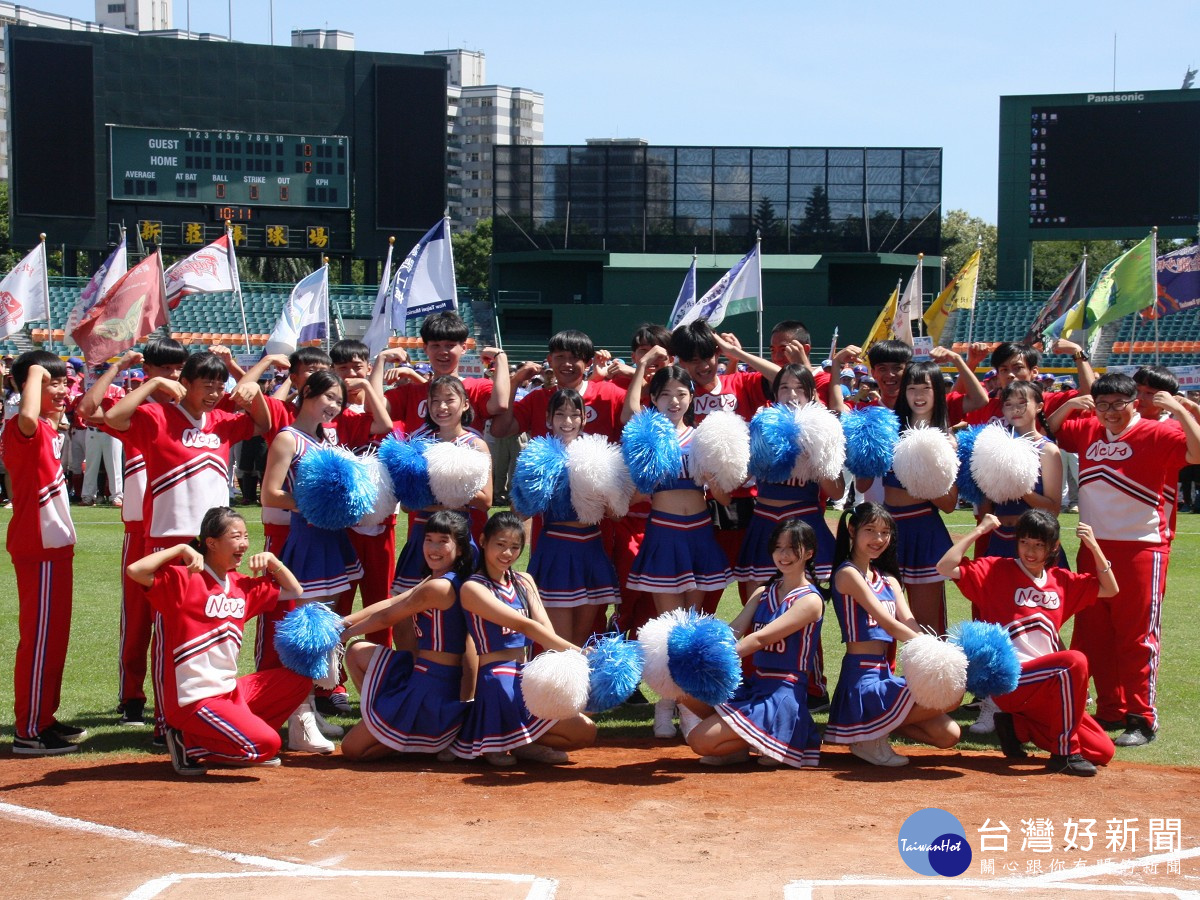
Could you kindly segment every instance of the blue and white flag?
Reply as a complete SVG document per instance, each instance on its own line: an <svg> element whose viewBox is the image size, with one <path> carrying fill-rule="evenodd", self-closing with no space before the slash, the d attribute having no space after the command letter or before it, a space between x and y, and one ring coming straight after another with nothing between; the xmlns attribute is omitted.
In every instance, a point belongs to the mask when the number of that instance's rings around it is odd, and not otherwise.
<svg viewBox="0 0 1200 900"><path fill-rule="evenodd" d="M686 325L701 318L714 328L720 324L726 316L761 310L760 284L761 278L758 244L728 271L700 300L684 313L677 325Z"/></svg>
<svg viewBox="0 0 1200 900"><path fill-rule="evenodd" d="M388 346L391 330L391 291L389 290L391 282L391 267L394 242L394 237L389 240L388 250L373 310L372 320L363 338L363 343L367 345L372 359Z"/></svg>
<svg viewBox="0 0 1200 900"><path fill-rule="evenodd" d="M128 270L126 237L123 231L121 239L117 246L93 275L82 291L78 300L68 314L64 330L69 335L83 321L87 314L104 296L112 286L123 277Z"/></svg>
<svg viewBox="0 0 1200 900"><path fill-rule="evenodd" d="M686 275L671 314L668 327L672 330L687 311L696 304L696 259L694 255L692 263Z"/></svg>
<svg viewBox="0 0 1200 900"><path fill-rule="evenodd" d="M316 340L325 340L328 336L329 300L328 265L324 265L295 285L276 325L268 339L264 354L289 354L295 351L298 345Z"/></svg>
<svg viewBox="0 0 1200 900"><path fill-rule="evenodd" d="M443 218L413 248L398 269L392 284L392 328L403 332L407 320L423 318L434 313L457 309L457 294L448 219Z"/></svg>

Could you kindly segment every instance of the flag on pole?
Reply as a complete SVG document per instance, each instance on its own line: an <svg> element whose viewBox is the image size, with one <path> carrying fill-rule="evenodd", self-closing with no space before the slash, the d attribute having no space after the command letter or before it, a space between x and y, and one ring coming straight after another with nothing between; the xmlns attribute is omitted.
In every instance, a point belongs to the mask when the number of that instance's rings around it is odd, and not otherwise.
<svg viewBox="0 0 1200 900"><path fill-rule="evenodd" d="M735 264L711 289L683 314L676 326L686 325L698 319L705 320L712 328L720 325L726 316L761 310L760 282L761 278L759 248L757 242L755 247Z"/></svg>
<svg viewBox="0 0 1200 900"><path fill-rule="evenodd" d="M1155 248L1153 234L1109 263L1101 272L1084 300L1077 302L1045 330L1044 337L1047 342L1076 330L1088 331L1153 305L1156 297L1154 260Z"/></svg>
<svg viewBox="0 0 1200 900"><path fill-rule="evenodd" d="M457 293L453 261L452 245L447 218L442 218L412 249L396 271L391 290L392 329L403 331L408 319L422 319L430 314L457 309Z"/></svg>
<svg viewBox="0 0 1200 900"><path fill-rule="evenodd" d="M20 261L0 283L0 338L5 338L23 328L26 323L37 320L48 320L49 310L46 282L46 265L45 244L42 240L27 256Z"/></svg>
<svg viewBox="0 0 1200 900"><path fill-rule="evenodd" d="M932 338L935 345L940 342L942 331L951 312L955 309L969 309L973 307L975 297L982 251L977 249L929 307L923 318L927 334Z"/></svg>
<svg viewBox="0 0 1200 900"><path fill-rule="evenodd" d="M391 265L395 237L390 237L387 254L373 310L372 320L363 338L372 359L387 347L392 328L390 303Z"/></svg>
<svg viewBox="0 0 1200 900"><path fill-rule="evenodd" d="M78 300L69 313L64 328L66 334L71 334L83 320L94 305L102 299L112 287L128 271L126 235L122 229L120 242L105 261L97 270L82 291Z"/></svg>
<svg viewBox="0 0 1200 900"><path fill-rule="evenodd" d="M893 336L897 314L900 291L898 284L889 297L874 324L869 334L862 345L862 354L864 358L872 345L880 341L889 339Z"/></svg>
<svg viewBox="0 0 1200 900"><path fill-rule="evenodd" d="M911 346L913 345L912 322L921 319L923 302L922 277L922 262L919 260L904 289L903 293L899 297L896 315L893 322L892 331L894 337Z"/></svg>
<svg viewBox="0 0 1200 900"><path fill-rule="evenodd" d="M92 308L71 335L83 352L87 365L96 365L127 350L140 340L167 323L167 319L161 251L156 251L126 272Z"/></svg>
<svg viewBox="0 0 1200 900"><path fill-rule="evenodd" d="M1082 259L1057 286L1045 304L1035 317L1021 342L1031 346L1036 342L1043 340L1043 335L1052 323L1066 312L1072 305L1080 300L1084 294L1085 284L1084 268L1085 263Z"/></svg>
<svg viewBox="0 0 1200 900"><path fill-rule="evenodd" d="M165 272L167 300L170 309L174 310L185 297L195 294L240 291L233 241L228 231L222 237L169 267Z"/></svg>
<svg viewBox="0 0 1200 900"><path fill-rule="evenodd" d="M277 323L269 337L264 350L265 355L278 354L289 355L301 344L316 340L322 340L328 337L329 300L328 265L324 265L295 285Z"/></svg>
<svg viewBox="0 0 1200 900"><path fill-rule="evenodd" d="M693 260L683 282L669 319L668 329L674 329L686 311L695 305L697 300L696 289L696 256L693 254Z"/></svg>
<svg viewBox="0 0 1200 900"><path fill-rule="evenodd" d="M1158 287L1156 304L1142 312L1142 318L1153 319L1200 307L1200 245L1192 245L1157 257L1157 281Z"/></svg>

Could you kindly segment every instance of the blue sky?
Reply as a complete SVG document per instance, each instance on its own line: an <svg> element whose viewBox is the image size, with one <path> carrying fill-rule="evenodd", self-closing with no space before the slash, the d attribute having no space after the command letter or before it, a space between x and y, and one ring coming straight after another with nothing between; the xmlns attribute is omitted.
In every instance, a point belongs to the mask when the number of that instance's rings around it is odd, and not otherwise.
<svg viewBox="0 0 1200 900"><path fill-rule="evenodd" d="M1196 2L1097 2L1009 0L990 4L813 3L809 0L747 4L694 2L515 2L392 3L273 0L275 44L288 44L291 29L325 27L355 33L356 49L412 53L457 46L486 52L488 81L540 90L545 96L546 143L581 143L589 137L641 137L654 144L785 146L939 146L944 148L943 203L995 222L999 99L1000 95L1110 91L1114 85L1114 33L1116 37L1116 87L1119 91L1178 89L1188 67L1200 65L1200 48L1195 39L1199 10ZM242 42L269 43L269 0L233 0L233 38ZM191 29L229 34L229 2L192 0ZM96 6L87 0L43 0L34 7L91 20ZM175 27L186 28L187 3L175 0Z"/></svg>

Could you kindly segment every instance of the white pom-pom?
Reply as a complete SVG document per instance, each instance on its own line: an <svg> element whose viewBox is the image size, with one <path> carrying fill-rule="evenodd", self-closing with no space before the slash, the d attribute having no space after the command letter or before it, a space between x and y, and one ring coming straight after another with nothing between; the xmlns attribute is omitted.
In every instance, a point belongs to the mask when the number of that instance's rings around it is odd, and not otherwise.
<svg viewBox="0 0 1200 900"><path fill-rule="evenodd" d="M579 650L545 651L521 667L521 688L526 708L532 715L546 719L562 719L572 717L582 712L586 705L589 687L589 666L586 658Z"/></svg>
<svg viewBox="0 0 1200 900"><path fill-rule="evenodd" d="M721 410L707 415L702 423L696 428L691 441L691 467L694 478L700 483L705 478L710 479L721 491L729 492L742 485L746 481L749 458L749 431L747 422L734 412Z"/></svg>
<svg viewBox="0 0 1200 900"><path fill-rule="evenodd" d="M430 488L439 504L451 509L458 509L466 506L470 501L486 484L491 467L490 455L480 452L469 446L462 446L447 442L439 442L430 447L425 454L428 467Z"/></svg>
<svg viewBox="0 0 1200 900"><path fill-rule="evenodd" d="M393 484L386 468L375 453L363 458L371 479L377 485L378 493L378 498L372 512L362 518L358 524L364 526L374 526L382 524L388 517L395 514L398 502L394 492Z"/></svg>
<svg viewBox="0 0 1200 900"><path fill-rule="evenodd" d="M1001 425L991 423L976 436L970 464L971 473L979 487L989 499L1001 503L1021 498L1033 489L1040 473L1040 452L1030 439L1014 435Z"/></svg>
<svg viewBox="0 0 1200 900"><path fill-rule="evenodd" d="M903 431L894 451L893 470L906 491L917 499L932 500L943 496L949 492L954 485L958 470L958 460L955 447L951 439L940 429L928 427L917 427Z"/></svg>
<svg viewBox="0 0 1200 900"><path fill-rule="evenodd" d="M800 429L799 444L800 454L793 468L793 477L805 482L836 479L840 476L846 460L846 447L845 436L840 423L836 416L818 402L812 402L796 410L795 419Z"/></svg>
<svg viewBox="0 0 1200 900"><path fill-rule="evenodd" d="M688 618L688 609L678 609L666 612L646 623L638 632L638 642L642 645L644 659L643 680L656 694L665 699L678 700L686 695L671 676L669 669L668 652L668 642L670 631Z"/></svg>
<svg viewBox="0 0 1200 900"><path fill-rule="evenodd" d="M955 708L960 703L966 688L968 660L958 645L941 641L932 635L922 634L903 645L900 655L904 676L916 703L923 708L945 711Z"/></svg>
<svg viewBox="0 0 1200 900"><path fill-rule="evenodd" d="M608 508L621 515L628 511L629 498L632 494L632 484L619 447L610 443L601 435L581 435L567 445L567 465L572 504L582 523L595 524L603 518Z"/></svg>

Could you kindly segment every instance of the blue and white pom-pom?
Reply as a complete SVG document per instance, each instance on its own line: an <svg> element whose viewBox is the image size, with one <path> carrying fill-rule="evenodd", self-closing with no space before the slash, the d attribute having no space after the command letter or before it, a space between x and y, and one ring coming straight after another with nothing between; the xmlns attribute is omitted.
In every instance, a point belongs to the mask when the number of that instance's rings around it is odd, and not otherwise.
<svg viewBox="0 0 1200 900"><path fill-rule="evenodd" d="M966 621L953 626L949 633L949 640L961 648L967 657L968 665L966 687L977 697L994 697L1009 693L1016 689L1021 671L1021 665L1011 641L1008 631L1000 625L978 621Z"/></svg>
<svg viewBox="0 0 1200 900"><path fill-rule="evenodd" d="M624 427L622 434L622 453L633 482L640 493L651 494L657 484L669 478L678 477L682 471L682 452L675 428L667 417L655 409L646 408L634 415Z"/></svg>
<svg viewBox="0 0 1200 900"><path fill-rule="evenodd" d="M999 503L1015 500L1024 496L1033 489L1040 473L1040 454L1038 448L1027 438L1015 435L1006 428L998 424L990 424L977 437L971 459L971 469L975 480L988 498Z"/></svg>
<svg viewBox="0 0 1200 900"><path fill-rule="evenodd" d="M466 445L458 445L451 442L436 442L426 449L425 454L429 475L429 484L437 503L450 509L458 509L466 506L486 484L491 471L491 456Z"/></svg>
<svg viewBox="0 0 1200 900"><path fill-rule="evenodd" d="M377 493L376 502L372 510L356 524L365 526L373 526L381 524L396 512L397 500L390 476L376 453L361 457L369 476L376 487Z"/></svg>
<svg viewBox="0 0 1200 900"><path fill-rule="evenodd" d="M892 467L896 476L906 491L919 500L931 500L944 496L953 488L958 471L958 459L953 441L942 429L930 427L917 427L908 429L902 433L894 451Z"/></svg>
<svg viewBox="0 0 1200 900"><path fill-rule="evenodd" d="M608 634L590 641L586 655L590 671L589 690L586 709L592 712L603 712L621 705L629 698L641 680L643 671L643 652L640 644L615 634Z"/></svg>
<svg viewBox="0 0 1200 900"><path fill-rule="evenodd" d="M904 677L917 706L946 712L959 704L966 688L968 660L962 650L956 645L941 641L932 635L922 634L904 644L899 653Z"/></svg>
<svg viewBox="0 0 1200 900"><path fill-rule="evenodd" d="M518 455L512 480L511 495L512 506L520 515L530 517L544 514L549 508L555 496L567 490L567 456L565 447L560 439L544 436L531 439Z"/></svg>
<svg viewBox="0 0 1200 900"><path fill-rule="evenodd" d="M586 524L595 524L601 521L610 508L618 517L627 514L633 491L633 485L618 446L610 443L602 436L584 434L575 438L566 447L567 469L571 503L577 514L578 520Z"/></svg>
<svg viewBox="0 0 1200 900"><path fill-rule="evenodd" d="M644 660L643 679L653 692L665 699L679 700L687 693L673 680L669 663L668 641L671 631L694 614L689 610L681 608L663 613L643 625L638 633L638 642L641 646Z"/></svg>
<svg viewBox="0 0 1200 900"><path fill-rule="evenodd" d="M324 679L330 676L331 653L340 642L340 637L343 630L342 618L322 603L307 603L292 609L277 625L274 636L274 645L284 666L302 676L316 680Z"/></svg>
<svg viewBox="0 0 1200 900"><path fill-rule="evenodd" d="M880 478L892 468L894 448L899 437L899 421L892 411L884 407L865 407L845 413L840 420L845 437L846 463L852 474L859 478Z"/></svg>
<svg viewBox="0 0 1200 900"><path fill-rule="evenodd" d="M419 438L408 441L393 434L388 436L380 445L378 455L391 477L394 492L401 505L408 510L424 509L437 503L429 485L428 466L424 455L425 448L434 442Z"/></svg>
<svg viewBox="0 0 1200 900"><path fill-rule="evenodd" d="M522 666L520 672L520 686L526 709L534 716L545 719L561 719L573 717L583 711L587 703L589 688L589 663L580 651L574 649L563 651L544 651Z"/></svg>
<svg viewBox="0 0 1200 900"><path fill-rule="evenodd" d="M976 439L985 426L977 425L968 427L955 432L959 465L958 474L956 478L960 499L973 505L981 504L985 498L984 493L972 475L971 461Z"/></svg>
<svg viewBox="0 0 1200 900"><path fill-rule="evenodd" d="M749 473L760 483L784 483L792 477L792 471L800 454L800 427L794 412L786 405L774 405L761 408L752 419L749 426L750 442Z"/></svg>
<svg viewBox="0 0 1200 900"><path fill-rule="evenodd" d="M672 678L685 693L707 704L714 706L727 700L733 695L741 681L741 663L736 651L736 640L730 627L719 619L689 611L691 615L668 633L668 666Z"/></svg>
<svg viewBox="0 0 1200 900"><path fill-rule="evenodd" d="M339 447L322 446L308 450L299 462L292 492L298 509L308 522L318 528L329 530L340 530L355 524L374 510L379 490L364 460Z"/></svg>
<svg viewBox="0 0 1200 900"><path fill-rule="evenodd" d="M735 413L727 410L720 410L707 415L694 432L691 441L691 465L694 477L699 484L706 478L725 493L732 492L746 481L749 456L749 434L747 422Z"/></svg>
<svg viewBox="0 0 1200 900"><path fill-rule="evenodd" d="M818 402L811 402L795 410L794 417L799 426L799 443L800 453L794 464L791 476L805 482L838 479L846 462L846 438L838 420L831 412Z"/></svg>

